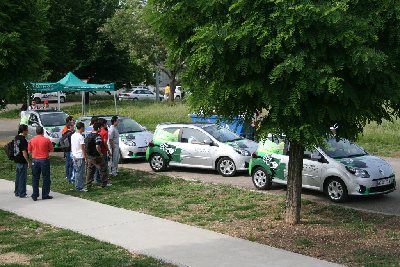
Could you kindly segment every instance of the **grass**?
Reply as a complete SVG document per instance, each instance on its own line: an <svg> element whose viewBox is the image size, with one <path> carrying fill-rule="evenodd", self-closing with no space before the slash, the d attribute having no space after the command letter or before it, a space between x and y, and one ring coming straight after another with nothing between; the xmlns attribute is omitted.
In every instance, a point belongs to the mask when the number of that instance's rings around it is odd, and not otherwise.
<svg viewBox="0 0 400 267"><path fill-rule="evenodd" d="M11 213L0 210L0 265L5 266L111 266L172 266L147 257L132 254L122 248L67 230L61 229L20 217Z"/></svg>
<svg viewBox="0 0 400 267"><path fill-rule="evenodd" d="M336 205L318 203L308 200L302 201L302 223L295 226L289 226L283 222L285 203L284 196L264 194L223 185L215 185L192 182L151 173L122 169L118 178L113 179L113 186L104 189L95 187L93 191L86 193L79 193L71 190L72 186L65 181L63 162L61 158L53 157L52 162L52 190L122 208L138 211L160 217L200 227L303 254L351 266L377 265L382 263L382 256L389 265L400 264L400 218L395 216L376 215L353 210ZM13 180L14 174L14 165L4 157L4 153L0 153L0 178ZM383 255L379 257L363 257L360 248L370 252L374 255ZM386 253L380 254L381 250Z"/></svg>

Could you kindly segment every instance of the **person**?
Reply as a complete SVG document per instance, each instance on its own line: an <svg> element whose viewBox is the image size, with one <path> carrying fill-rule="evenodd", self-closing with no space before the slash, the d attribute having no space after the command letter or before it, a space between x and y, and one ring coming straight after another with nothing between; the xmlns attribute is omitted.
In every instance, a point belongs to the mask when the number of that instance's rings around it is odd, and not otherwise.
<svg viewBox="0 0 400 267"><path fill-rule="evenodd" d="M108 135L107 120L103 118L99 118L98 122L100 123L101 127L99 132L98 133L101 137L102 141L101 148L101 154L105 162L107 167L108 167L109 158L108 155L111 155L111 152L108 146ZM100 174L100 170L98 169L97 169L94 176L95 178L96 183L100 184L101 182ZM107 182L111 183L110 181Z"/></svg>
<svg viewBox="0 0 400 267"><path fill-rule="evenodd" d="M62 130L62 135L68 131L70 127L70 123L74 124L74 120L73 115L72 117L71 115L66 118L66 123L63 129Z"/></svg>
<svg viewBox="0 0 400 267"><path fill-rule="evenodd" d="M88 189L84 188L85 184L84 180L85 170L86 152L85 144L83 134L85 130L85 126L82 122L78 122L76 126L77 130L76 132L72 134L71 139L71 151L73 162L75 185L76 190L82 192L86 192Z"/></svg>
<svg viewBox="0 0 400 267"><path fill-rule="evenodd" d="M36 110L40 108L38 107L35 100L33 100L32 99L31 104L28 109L29 110Z"/></svg>
<svg viewBox="0 0 400 267"><path fill-rule="evenodd" d="M72 121L71 120L68 124L68 129L62 136L62 140L66 139L67 142L63 142L67 144L67 145L63 147L64 155L64 156L66 160L65 166L66 176L66 180L70 183L74 183L73 170L73 162L71 154L71 137L74 132L74 125Z"/></svg>
<svg viewBox="0 0 400 267"><path fill-rule="evenodd" d="M54 151L53 146L49 138L44 137L44 128L40 126L36 127L36 136L32 138L28 144L28 152L32 154L32 183L33 191L32 198L35 202L39 196L39 183L40 175L42 174L43 181L42 192L42 200L54 198L49 195L50 191L51 182L50 173L50 166L49 153Z"/></svg>
<svg viewBox="0 0 400 267"><path fill-rule="evenodd" d="M85 138L85 145L87 157L86 172L86 187L89 191L93 182L94 175L96 168L100 170L100 175L102 188L112 184L108 184L108 174L106 162L105 162L101 151L102 139L98 132L101 128L101 124L97 121L93 126L92 132Z"/></svg>
<svg viewBox="0 0 400 267"><path fill-rule="evenodd" d="M46 99L45 101L44 99L44 104L42 108L42 109L46 110L50 110L51 109L49 105L49 101Z"/></svg>
<svg viewBox="0 0 400 267"><path fill-rule="evenodd" d="M111 152L111 159L110 176L117 176L118 172L118 165L120 153L119 152L119 132L117 127L119 123L118 118L118 116L113 116L111 120L111 124L108 135L109 144Z"/></svg>
<svg viewBox="0 0 400 267"><path fill-rule="evenodd" d="M28 125L29 119L29 115L27 111L28 110L28 106L25 102L24 104L22 104L20 111L20 125Z"/></svg>
<svg viewBox="0 0 400 267"><path fill-rule="evenodd" d="M14 144L15 156L14 160L16 164L16 169L15 192L15 196L18 197L23 198L27 197L26 189L27 175L27 168L32 166L29 160L28 151L28 143L26 137L28 134L28 126L24 124L20 125L18 130L18 134L15 138Z"/></svg>
<svg viewBox="0 0 400 267"><path fill-rule="evenodd" d="M91 121L89 126L85 128L85 137L89 135L90 135L91 131L92 133L93 126L97 121L98 123L99 118L97 117L93 117L92 116Z"/></svg>
<svg viewBox="0 0 400 267"><path fill-rule="evenodd" d="M169 99L169 96L171 92L171 89L169 84L168 83L164 90L164 92L166 99Z"/></svg>

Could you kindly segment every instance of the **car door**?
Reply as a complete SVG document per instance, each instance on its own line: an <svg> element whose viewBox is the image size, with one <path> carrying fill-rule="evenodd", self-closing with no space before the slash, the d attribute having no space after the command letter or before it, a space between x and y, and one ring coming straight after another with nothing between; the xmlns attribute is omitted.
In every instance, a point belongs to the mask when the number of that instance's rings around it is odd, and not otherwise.
<svg viewBox="0 0 400 267"><path fill-rule="evenodd" d="M321 175L324 169L325 167L326 169L326 164L320 161L321 158L322 160L322 155L316 150L311 151L307 150L304 152L303 161L303 177L302 182L303 186L308 187L320 187L321 179Z"/></svg>
<svg viewBox="0 0 400 267"><path fill-rule="evenodd" d="M143 90L143 91L145 94L146 100L155 100L155 96L151 91L147 90Z"/></svg>
<svg viewBox="0 0 400 267"><path fill-rule="evenodd" d="M213 164L212 160L212 156L216 151L216 147L211 145L210 144L212 140L208 135L199 129L187 127L182 127L182 131L180 140L181 156L181 163L184 165L207 167L212 168Z"/></svg>

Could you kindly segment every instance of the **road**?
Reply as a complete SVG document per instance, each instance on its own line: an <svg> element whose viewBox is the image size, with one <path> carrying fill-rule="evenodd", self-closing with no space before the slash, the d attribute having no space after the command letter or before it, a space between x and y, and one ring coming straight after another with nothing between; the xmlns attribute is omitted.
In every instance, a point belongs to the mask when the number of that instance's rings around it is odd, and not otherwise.
<svg viewBox="0 0 400 267"><path fill-rule="evenodd" d="M217 172L213 171L197 169L173 168L163 173L170 176L179 177L188 180L202 181L207 183L222 184L230 185L242 188L254 190L255 189L249 176L245 173L240 173L238 176L229 178L220 176ZM358 209L396 215L400 216L400 189L399 189L387 195L364 197L352 197L346 204L337 204ZM0 119L0 144L8 141L15 136L19 121L20 120L4 119ZM151 172L152 171L148 163L143 161L134 160L121 165L123 167L142 171ZM324 202L330 202L322 193L309 190L303 190L303 198ZM394 168L396 175L396 180L399 188L400 182L400 159L390 158L386 158ZM258 191L267 194L286 194L285 186L275 185L271 191Z"/></svg>

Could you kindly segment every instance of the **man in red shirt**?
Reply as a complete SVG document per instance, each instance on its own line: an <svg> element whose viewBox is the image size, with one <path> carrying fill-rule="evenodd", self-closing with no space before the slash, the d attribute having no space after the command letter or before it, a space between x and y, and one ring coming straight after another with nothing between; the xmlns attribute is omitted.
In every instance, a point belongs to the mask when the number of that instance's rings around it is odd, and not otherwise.
<svg viewBox="0 0 400 267"><path fill-rule="evenodd" d="M33 191L32 198L35 202L39 196L39 183L40 175L41 173L43 178L42 195L42 199L52 199L53 197L49 195L51 182L50 175L50 166L49 153L55 151L49 138L44 137L44 131L43 127L39 126L36 129L37 136L31 139L28 145L28 152L32 154L32 183Z"/></svg>
<svg viewBox="0 0 400 267"><path fill-rule="evenodd" d="M99 121L100 125L101 123L101 128L98 133L102 139L101 152L103 159L105 162L106 166L108 166L108 155L111 155L110 148L109 150L108 143L108 135L107 120L103 119L105 118L100 118ZM94 176L96 183L100 184L101 183L102 183L100 175L100 170L98 169L97 168ZM112 181L108 180L108 184L111 184L111 182Z"/></svg>

